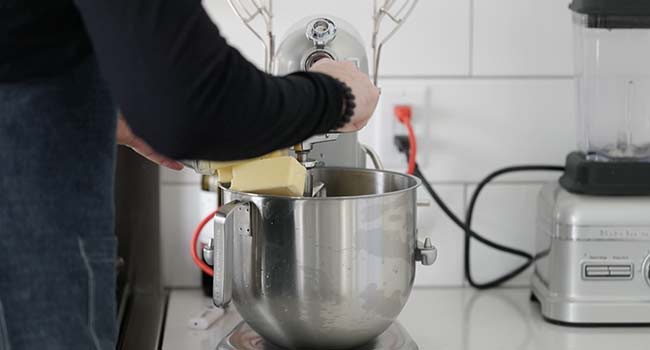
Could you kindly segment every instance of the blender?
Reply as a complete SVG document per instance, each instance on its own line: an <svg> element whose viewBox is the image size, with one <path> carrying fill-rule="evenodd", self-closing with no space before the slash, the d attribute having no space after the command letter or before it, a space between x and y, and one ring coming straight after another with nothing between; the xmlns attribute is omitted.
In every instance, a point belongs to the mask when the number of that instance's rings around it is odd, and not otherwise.
<svg viewBox="0 0 650 350"><path fill-rule="evenodd" d="M559 182L546 185L539 195L535 244L537 257L532 284L533 298L540 302L542 314L547 320L562 324L599 325L650 324L650 2L630 0L574 0L569 7L573 12L576 96L578 131L578 150L569 154L566 161L566 169Z"/></svg>

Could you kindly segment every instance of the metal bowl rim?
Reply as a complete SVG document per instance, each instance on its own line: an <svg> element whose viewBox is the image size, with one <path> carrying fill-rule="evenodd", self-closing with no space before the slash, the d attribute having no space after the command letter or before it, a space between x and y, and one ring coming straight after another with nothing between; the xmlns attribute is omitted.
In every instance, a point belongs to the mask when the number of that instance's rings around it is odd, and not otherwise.
<svg viewBox="0 0 650 350"><path fill-rule="evenodd" d="M292 196L266 195L244 192L232 191L220 184L219 187L225 192L244 196L251 199L260 198L264 199L268 198L272 199L294 201L336 201L345 200L370 199L391 196L412 191L421 186L422 182L420 179L412 175L394 171L365 168L343 167L326 167L321 169L351 171L358 171L372 173L381 173L405 177L414 181L413 185L403 189L395 191L375 194L351 196L323 197L306 197Z"/></svg>

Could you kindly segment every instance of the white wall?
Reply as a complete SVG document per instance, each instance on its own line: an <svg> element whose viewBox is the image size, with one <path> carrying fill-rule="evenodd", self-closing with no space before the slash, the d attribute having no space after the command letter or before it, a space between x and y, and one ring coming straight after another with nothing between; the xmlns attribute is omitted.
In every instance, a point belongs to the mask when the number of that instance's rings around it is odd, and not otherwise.
<svg viewBox="0 0 650 350"><path fill-rule="evenodd" d="M382 102L374 119L361 135L362 140L378 149L392 169L404 170L405 164L392 148L392 135L399 130L391 114L394 103L412 103L415 108L414 122L420 145L419 162L428 178L458 214L463 215L468 198L476 183L489 172L503 166L524 163L542 163L561 164L566 153L574 147L574 125L570 12L567 8L568 0L422 0L413 17L387 47L381 69ZM191 231L215 199L199 191L199 177L186 171L177 175L164 169L161 173L163 252L166 285L180 287L198 285L198 275L187 256ZM543 181L551 180L558 175L536 173L507 176L487 188L476 209L474 228L486 236L507 244L532 251L536 195ZM422 234L430 235L439 250L439 259L434 266L420 268L416 282L420 285L457 286L464 284L462 272L462 233L433 205L419 210L419 229ZM291 22L310 14L329 13L353 22L365 38L369 37L371 0L330 0L325 3L309 0L276 0L277 27L280 38ZM231 12L224 0L206 0L205 5L230 42L256 63L264 61L262 49ZM473 244L474 278L481 280L496 276L511 269L521 261ZM526 285L530 274L513 281L510 285ZM429 198L423 190L420 197Z"/></svg>

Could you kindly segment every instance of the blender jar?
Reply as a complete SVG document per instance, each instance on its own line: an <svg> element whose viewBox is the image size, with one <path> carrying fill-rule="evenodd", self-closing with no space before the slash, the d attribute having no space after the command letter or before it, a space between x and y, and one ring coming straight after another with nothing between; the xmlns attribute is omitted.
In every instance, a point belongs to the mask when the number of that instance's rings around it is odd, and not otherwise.
<svg viewBox="0 0 650 350"><path fill-rule="evenodd" d="M579 147L589 161L635 161L650 162L650 17L644 8L647 4L639 8L629 7L631 1L621 0L580 1L576 0L572 3L575 43L575 73L577 93L578 137Z"/></svg>

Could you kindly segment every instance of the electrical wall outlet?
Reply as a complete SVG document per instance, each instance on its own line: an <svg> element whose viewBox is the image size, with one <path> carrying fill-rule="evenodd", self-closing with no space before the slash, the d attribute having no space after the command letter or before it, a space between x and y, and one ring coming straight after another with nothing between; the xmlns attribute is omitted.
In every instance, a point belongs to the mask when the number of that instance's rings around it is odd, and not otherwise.
<svg viewBox="0 0 650 350"><path fill-rule="evenodd" d="M406 171L406 164L405 156L397 151L393 141L395 136L407 134L406 128L398 122L394 114L394 107L400 105L410 105L414 114L412 120L416 135L422 139L426 137L426 121L431 109L429 105L429 88L423 84L422 86L412 85L407 86L391 85L382 86L382 92L378 106L374 116L370 123L360 134L360 140L374 148L379 154L386 168L393 170Z"/></svg>

